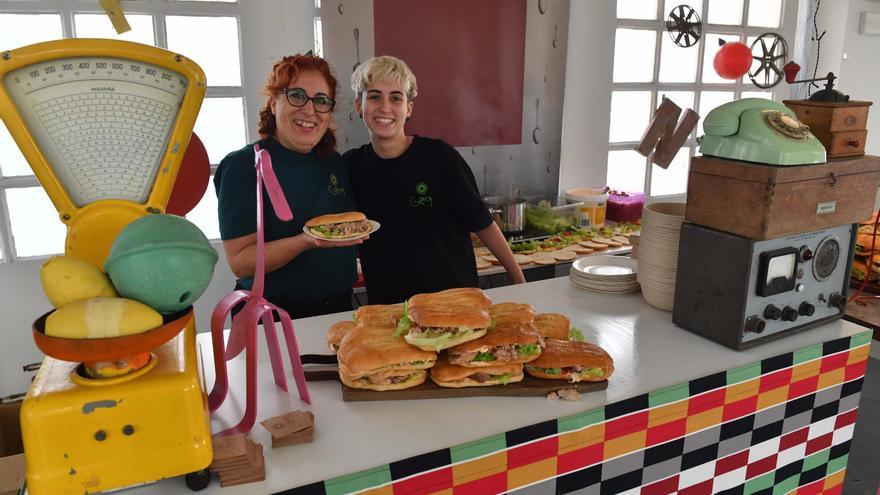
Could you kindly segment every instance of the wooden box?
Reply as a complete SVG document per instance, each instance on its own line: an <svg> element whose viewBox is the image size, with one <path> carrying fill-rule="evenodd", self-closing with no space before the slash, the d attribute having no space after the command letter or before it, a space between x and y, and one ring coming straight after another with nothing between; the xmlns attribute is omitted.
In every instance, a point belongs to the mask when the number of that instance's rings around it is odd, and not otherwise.
<svg viewBox="0 0 880 495"><path fill-rule="evenodd" d="M811 131L826 148L828 158L864 155L867 127L868 110L871 102L852 101L848 102L827 102L804 100L784 100L783 103L796 113L799 120L808 125Z"/></svg>
<svg viewBox="0 0 880 495"><path fill-rule="evenodd" d="M861 221L871 217L880 180L880 157L865 155L858 157L833 159L821 164L794 166L773 166L698 155L692 159L688 182L686 221L756 240L768 239Z"/></svg>

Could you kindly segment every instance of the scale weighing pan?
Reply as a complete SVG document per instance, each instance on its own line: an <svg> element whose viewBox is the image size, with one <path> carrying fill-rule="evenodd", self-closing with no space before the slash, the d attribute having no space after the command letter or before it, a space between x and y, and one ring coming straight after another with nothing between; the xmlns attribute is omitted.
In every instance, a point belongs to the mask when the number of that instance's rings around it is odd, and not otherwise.
<svg viewBox="0 0 880 495"><path fill-rule="evenodd" d="M110 361L141 353L149 352L163 344L181 332L189 324L193 317L192 307L184 311L165 317L163 325L142 333L124 336L96 339L73 339L54 337L45 334L45 321L52 312L47 312L35 321L32 329L34 340L37 346L44 354L60 360L75 362Z"/></svg>
<svg viewBox="0 0 880 495"><path fill-rule="evenodd" d="M36 44L0 53L0 115L68 229L64 253L89 261L101 269L114 239L121 229L137 218L165 210L205 92L206 84L204 73L193 61L163 49L131 42L96 39L69 39Z"/></svg>

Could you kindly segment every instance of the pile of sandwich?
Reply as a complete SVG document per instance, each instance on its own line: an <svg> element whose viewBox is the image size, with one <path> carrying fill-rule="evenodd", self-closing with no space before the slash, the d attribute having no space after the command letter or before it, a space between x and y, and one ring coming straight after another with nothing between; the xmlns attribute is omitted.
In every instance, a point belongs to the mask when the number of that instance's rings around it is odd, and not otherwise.
<svg viewBox="0 0 880 495"><path fill-rule="evenodd" d="M875 223L879 212L875 212L870 220L863 221L859 225L851 271L851 280L855 286L859 286L866 278L873 289L880 281L880 229L875 232Z"/></svg>
<svg viewBox="0 0 880 495"><path fill-rule="evenodd" d="M463 387L503 385L521 381L526 373L534 377L574 382L607 380L613 371L613 360L604 350L594 344L570 339L570 320L563 315L554 313L536 314L531 305L509 302L495 304L478 288L459 288L428 294L417 294L403 304L362 306L355 312L354 320L334 323L326 334L328 345L337 355L341 381L348 387L381 391L411 388L424 383L429 376L433 382L442 387Z"/></svg>

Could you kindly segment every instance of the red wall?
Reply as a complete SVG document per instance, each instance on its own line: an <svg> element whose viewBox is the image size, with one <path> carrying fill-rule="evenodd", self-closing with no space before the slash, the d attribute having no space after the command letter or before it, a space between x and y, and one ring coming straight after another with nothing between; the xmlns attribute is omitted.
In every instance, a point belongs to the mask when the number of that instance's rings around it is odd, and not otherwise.
<svg viewBox="0 0 880 495"><path fill-rule="evenodd" d="M526 8L526 0L374 0L375 55L392 55L403 59L416 75L419 90L412 117L406 128L406 133L441 138L454 146L520 144L522 140L523 91Z"/></svg>

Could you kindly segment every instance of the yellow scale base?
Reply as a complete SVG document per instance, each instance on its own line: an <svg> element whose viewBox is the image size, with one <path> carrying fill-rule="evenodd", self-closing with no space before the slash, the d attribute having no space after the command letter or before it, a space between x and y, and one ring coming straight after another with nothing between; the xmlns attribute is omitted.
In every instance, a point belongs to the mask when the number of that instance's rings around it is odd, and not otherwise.
<svg viewBox="0 0 880 495"><path fill-rule="evenodd" d="M82 495L187 474L205 469L213 459L207 399L198 373L199 363L195 348L194 318L180 334L153 351L154 356L150 363L138 371L117 378L98 380L83 378L76 371L78 364L46 357L23 403L21 411L22 433L26 455L28 492L32 495Z"/></svg>

